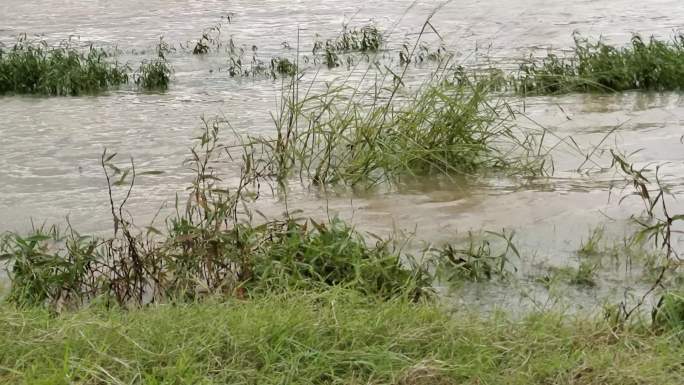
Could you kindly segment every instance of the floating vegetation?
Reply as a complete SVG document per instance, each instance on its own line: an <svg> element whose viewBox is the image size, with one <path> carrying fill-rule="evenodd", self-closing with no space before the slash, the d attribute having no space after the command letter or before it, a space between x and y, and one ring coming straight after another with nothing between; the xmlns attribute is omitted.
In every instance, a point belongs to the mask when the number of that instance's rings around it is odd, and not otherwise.
<svg viewBox="0 0 684 385"><path fill-rule="evenodd" d="M141 89L149 91L154 90L164 91L168 88L173 70L166 58L169 51L168 46L161 38L157 48L157 57L151 60L142 62L138 70L134 75L135 82Z"/></svg>
<svg viewBox="0 0 684 385"><path fill-rule="evenodd" d="M575 35L574 55L570 57L560 57L551 53L539 63L535 60L521 65L520 70L514 81L515 88L522 94L550 94L574 92L611 92L641 89L658 91L673 90L680 90L684 88L684 36L680 35L670 42L662 41L652 37L646 41L640 35L633 35L630 46L622 48L609 45L600 40L595 43Z"/></svg>
<svg viewBox="0 0 684 385"><path fill-rule="evenodd" d="M35 42L28 41L25 34L9 49L0 48L0 94L12 93L17 94L30 94L64 96L68 95L72 96L98 93L119 85L126 84L128 80L127 67L112 61L108 54L102 49L95 48L91 45L85 53L73 47L68 41L57 47L50 47L45 41Z"/></svg>

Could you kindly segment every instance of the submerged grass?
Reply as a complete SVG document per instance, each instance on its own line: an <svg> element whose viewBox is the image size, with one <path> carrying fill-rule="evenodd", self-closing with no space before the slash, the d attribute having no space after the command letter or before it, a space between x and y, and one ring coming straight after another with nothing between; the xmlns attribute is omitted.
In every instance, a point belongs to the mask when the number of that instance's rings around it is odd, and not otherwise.
<svg viewBox="0 0 684 385"><path fill-rule="evenodd" d="M522 65L519 73L513 83L518 91L523 94L552 94L574 92L611 92L641 89L659 91L684 89L684 36L678 35L670 42L659 40L653 37L647 40L638 35L633 35L629 47L616 47L599 40L595 43L575 35L574 55L568 58L550 54L540 62L533 61Z"/></svg>
<svg viewBox="0 0 684 385"><path fill-rule="evenodd" d="M269 295L245 301L235 300L223 303L159 305L132 311L106 310L96 305L81 311L56 317L43 310L18 310L4 305L0 314L0 381L4 384L291 384L497 384L506 385L555 384L680 385L684 346L674 333L657 333L638 326L616 332L607 322L572 318L557 314L534 314L518 321L501 316L486 317L452 312L435 304L410 302L405 300L380 301L343 290L322 293L290 292L283 295Z"/></svg>
<svg viewBox="0 0 684 385"><path fill-rule="evenodd" d="M322 56L322 61L329 68L339 67L343 64L342 55L352 53L370 54L378 51L383 46L383 34L375 25L367 25L362 27L352 28L345 26L341 34L336 38L323 41L316 41L312 50L313 57Z"/></svg>
<svg viewBox="0 0 684 385"><path fill-rule="evenodd" d="M168 46L161 38L157 47L157 57L151 60L143 61L138 70L134 75L135 82L142 90L152 91L154 90L163 91L168 88L173 70L166 57L169 50Z"/></svg>
<svg viewBox="0 0 684 385"><path fill-rule="evenodd" d="M276 119L277 137L251 137L246 145L262 155L262 160L269 165L271 173L281 181L296 177L308 184L323 186L340 185L354 186L393 182L403 177L433 175L467 175L495 170L529 175L544 173L544 158L533 153L542 146L532 134L518 132L513 123L514 112L504 100L491 97L491 83L487 81L471 82L464 78L435 80L417 92L411 91L399 96L401 79L395 78L394 86L374 90L369 93L343 86L331 86L322 94L299 97L298 84L293 84L284 92L280 111Z"/></svg>
<svg viewBox="0 0 684 385"><path fill-rule="evenodd" d="M68 43L55 47L48 46L46 42L29 42L24 36L10 49L0 49L0 95L10 93L14 94L65 95L76 95L98 93L128 82L127 67L111 61L105 51L91 46L85 53L73 47Z"/></svg>

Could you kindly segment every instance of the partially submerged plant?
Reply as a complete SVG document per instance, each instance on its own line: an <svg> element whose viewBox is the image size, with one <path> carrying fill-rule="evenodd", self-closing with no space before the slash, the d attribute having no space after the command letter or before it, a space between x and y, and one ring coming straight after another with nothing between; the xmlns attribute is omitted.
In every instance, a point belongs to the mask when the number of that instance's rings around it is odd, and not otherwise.
<svg viewBox="0 0 684 385"><path fill-rule="evenodd" d="M368 25L358 28L349 28L345 25L342 32L336 39L329 39L322 43L318 41L314 44L313 54L317 54L320 49L324 47L329 50L338 53L361 52L374 52L380 49L383 43L383 37L381 32L373 25Z"/></svg>
<svg viewBox="0 0 684 385"><path fill-rule="evenodd" d="M259 151L273 174L282 182L295 176L306 183L323 186L336 185L372 185L383 182L394 182L405 176L426 175L467 175L489 170L528 174L543 173L543 159L535 154L540 147L532 134L517 132L512 121L514 114L510 106L502 99L492 99L490 92L491 82L487 79L474 83L462 78L438 80L417 92L398 96L401 80L395 82L395 87L367 93L344 86L329 86L325 92L300 98L296 91L299 86L295 80L284 90L280 113L276 118L277 137L250 137L247 146Z"/></svg>
<svg viewBox="0 0 684 385"><path fill-rule="evenodd" d="M297 65L288 59L286 58L276 57L271 60L271 68L272 74L274 78L278 75L289 76L294 76L298 70Z"/></svg>
<svg viewBox="0 0 684 385"><path fill-rule="evenodd" d="M139 87L145 90L166 90L170 82L173 70L166 57L169 51L168 45L161 39L157 47L157 57L151 60L142 62L137 72L134 76L135 82Z"/></svg>
<svg viewBox="0 0 684 385"><path fill-rule="evenodd" d="M314 57L321 56L324 64L329 68L340 67L343 63L343 55L347 54L356 53L368 54L376 52L382 47L383 41L383 36L379 29L373 25L368 25L357 28L349 28L345 25L341 34L336 39L328 39L324 41L316 40L312 50ZM347 56L350 64L352 59Z"/></svg>
<svg viewBox="0 0 684 385"><path fill-rule="evenodd" d="M582 243L577 253L580 257L589 257L599 255L601 252L600 247L600 243L603 238L605 230L604 227L595 227L591 232L588 238L584 241Z"/></svg>
<svg viewBox="0 0 684 385"><path fill-rule="evenodd" d="M573 284L583 286L592 287L596 286L596 277L597 271L599 264L586 261L581 261L579 265L570 279L570 283Z"/></svg>
<svg viewBox="0 0 684 385"><path fill-rule="evenodd" d="M609 92L639 89L660 91L684 89L684 35L678 35L670 42L659 40L654 37L646 40L639 35L634 35L629 46L622 48L609 45L600 40L595 43L576 35L575 40L574 55L568 58L563 58L551 53L539 63L534 60L521 66L514 83L518 91L523 94L550 94L572 92Z"/></svg>
<svg viewBox="0 0 684 385"><path fill-rule="evenodd" d="M8 93L24 94L54 95L59 96L89 94L101 92L128 82L127 68L110 59L106 52L91 45L85 53L72 46L70 42L66 42L56 47L49 46L45 41L31 42L24 35L9 49L0 48L0 95Z"/></svg>
<svg viewBox="0 0 684 385"><path fill-rule="evenodd" d="M463 248L457 248L450 244L429 251L436 270L436 276L443 281L451 283L459 283L465 281L487 281L495 277L506 278L512 268L509 262L510 254L520 257L517 249L513 242L513 235L490 233L504 240L506 245L501 251L493 250L490 240L486 239L476 241L473 234L469 233L467 245Z"/></svg>

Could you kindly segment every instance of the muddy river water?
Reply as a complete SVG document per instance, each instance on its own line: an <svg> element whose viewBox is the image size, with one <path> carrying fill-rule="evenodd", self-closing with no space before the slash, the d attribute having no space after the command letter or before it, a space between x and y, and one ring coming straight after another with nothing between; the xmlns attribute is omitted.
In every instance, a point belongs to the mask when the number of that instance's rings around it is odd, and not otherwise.
<svg viewBox="0 0 684 385"><path fill-rule="evenodd" d="M484 1L282 1L152 0L148 1L34 0L0 0L0 43L9 44L22 32L54 42L70 38L80 43L121 49L121 60L136 64L148 55L162 34L171 46L198 39L204 29L222 22L222 37L232 37L239 47L257 46L260 57L296 55L283 45L309 47L317 34L326 39L338 35L343 24L360 25L372 22L387 33L387 57L416 36L428 17L446 45L466 65L488 58L509 64L534 52L571 48L573 32L619 44L627 43L632 33L669 38L684 25L684 6L677 0L632 1L618 0L561 2L544 0ZM227 59L219 54L200 58L178 51L168 56L176 72L168 93L144 94L125 89L97 96L75 97L0 97L0 231L27 230L33 221L62 222L66 216L83 233L110 229L105 182L98 161L104 147L134 157L138 168L165 170L165 175L139 181L128 208L141 219L150 218L164 202L168 202L187 185L190 175L182 163L204 116L224 116L238 132L267 134L274 130L271 116L280 92L280 82L262 79L232 79L222 69ZM415 239L437 242L454 240L471 230L515 230L519 247L531 258L563 266L592 228L602 224L617 239L631 231L628 218L643 208L638 200L619 201L608 193L617 176L612 172L574 172L585 159L568 145L559 145L554 153L555 171L551 177L525 181L491 178L471 186L427 180L385 193L324 197L296 189L288 198L289 206L317 216L329 210L371 232L386 233L395 229L415 232ZM641 150L632 158L640 163L666 164L664 179L675 193L684 191L684 96L674 93L659 94L632 92L614 95L575 95L528 98L520 125L548 128L554 139L570 137L587 152L613 130L605 144L627 152ZM345 67L320 73L327 81L348 76ZM416 78L431 72L428 66L410 70ZM275 200L265 210L281 212L282 203Z"/></svg>

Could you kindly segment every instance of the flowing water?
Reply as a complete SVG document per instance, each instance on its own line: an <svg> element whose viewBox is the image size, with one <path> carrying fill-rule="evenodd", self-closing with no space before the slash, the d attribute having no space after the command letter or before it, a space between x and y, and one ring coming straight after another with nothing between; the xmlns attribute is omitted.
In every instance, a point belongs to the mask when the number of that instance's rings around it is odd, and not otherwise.
<svg viewBox="0 0 684 385"><path fill-rule="evenodd" d="M677 0L643 1L636 8L630 0L579 1L569 2L536 0L494 1L288 1L181 1L1 0L0 5L0 43L10 44L23 32L54 42L70 38L76 43L120 49L120 60L135 65L152 54L159 37L176 48L200 37L203 30L222 22L221 35L249 52L256 46L259 57L267 59L275 55L290 57L309 50L317 34L322 39L336 37L345 23L354 26L374 22L387 36L387 49L380 58L391 63L404 42L414 42L427 19L433 14L431 24L461 64L475 65L494 61L505 66L531 54L572 47L574 31L589 37L601 36L614 45L626 43L634 32L668 39L684 22L684 9ZM0 97L0 231L29 229L32 220L58 224L68 216L71 224L84 233L110 229L105 181L98 161L104 147L135 159L137 169L166 170L163 176L140 179L128 208L145 221L186 186L190 175L182 164L203 117L224 116L238 132L266 134L274 130L270 113L276 109L281 83L273 80L231 78L226 74L227 59L223 55L194 56L180 49L168 56L176 72L168 93L144 94L125 89L98 96L74 97ZM621 203L608 192L618 179L613 172L584 173L575 171L585 160L568 138L554 151L555 171L551 177L526 180L487 178L474 186L434 180L410 183L392 192L328 197L295 190L288 198L288 207L320 216L332 211L367 231L385 234L395 229L415 232L415 238L435 243L458 239L471 230L516 230L516 243L530 258L525 264L533 267L537 260L561 266L573 258L582 239L595 227L603 224L617 240L632 231L628 218L643 208L637 199ZM683 98L675 93L655 94L634 92L614 95L575 95L526 99L521 125L532 127L544 126L553 134L550 143L569 137L587 153L613 131L603 143L627 152L642 150L633 158L641 163L668 163L666 181L676 193L684 187ZM332 70L320 69L319 79L343 79L350 73L343 67ZM433 70L428 66L411 69L411 76L419 79ZM273 201L263 210L280 213L284 202ZM438 38L431 28L423 38L434 43ZM596 154L601 166L609 166L607 159Z"/></svg>

